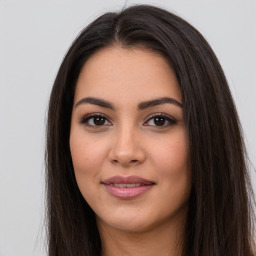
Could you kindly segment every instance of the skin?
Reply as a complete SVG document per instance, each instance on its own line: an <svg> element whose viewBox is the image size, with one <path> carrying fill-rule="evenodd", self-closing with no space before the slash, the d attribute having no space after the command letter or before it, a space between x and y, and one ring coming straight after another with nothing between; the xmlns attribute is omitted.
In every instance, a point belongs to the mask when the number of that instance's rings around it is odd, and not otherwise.
<svg viewBox="0 0 256 256"><path fill-rule="evenodd" d="M169 97L182 104L182 95L176 76L168 63L161 55L140 47L126 49L118 45L106 48L102 49L89 58L80 73L76 87L71 123L70 142L70 147L77 183L83 196L95 213L102 242L102 255L160 255L181 255L183 234L191 185L187 134L184 123L182 106L171 102L164 103L138 110L139 103L159 98ZM154 182L153 186L146 192L134 198L128 199L122 199L110 194L101 182L116 175L125 177L135 175ZM106 101L112 105L113 109L82 101L85 97L92 97ZM100 126L95 117L87 117L91 115L102 115ZM164 115L158 123L154 116Z"/></svg>

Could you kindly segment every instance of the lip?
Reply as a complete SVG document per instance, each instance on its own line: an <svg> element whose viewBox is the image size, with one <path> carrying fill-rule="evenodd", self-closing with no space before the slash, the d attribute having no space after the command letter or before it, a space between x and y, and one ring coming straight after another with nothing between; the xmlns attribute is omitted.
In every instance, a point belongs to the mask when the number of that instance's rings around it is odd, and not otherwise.
<svg viewBox="0 0 256 256"><path fill-rule="evenodd" d="M151 189L155 184L155 182L136 176L130 176L126 177L122 176L114 176L102 181L101 184L103 184L106 189L112 196L123 199L131 199L143 194Z"/></svg>

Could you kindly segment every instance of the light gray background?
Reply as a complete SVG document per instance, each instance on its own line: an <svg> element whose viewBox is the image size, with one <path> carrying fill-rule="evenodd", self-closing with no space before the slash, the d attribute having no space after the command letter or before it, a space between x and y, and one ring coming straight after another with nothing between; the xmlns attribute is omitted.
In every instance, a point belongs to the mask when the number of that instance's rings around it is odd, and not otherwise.
<svg viewBox="0 0 256 256"><path fill-rule="evenodd" d="M67 49L80 30L97 16L109 10L120 10L124 5L124 1L116 0L69 1L64 0L24 1L0 0L0 114L0 243L0 256L37 256L46 255L44 248L44 137L47 104L52 84L61 61ZM255 63L256 57L256 4L255 0L188 0L144 1L127 1L126 5L137 3L155 4L173 11L187 20L202 32L211 45L220 61L228 79L233 93L244 129L249 155L254 166L256 165L256 118L255 114L256 104L256 67ZM253 182L256 186L256 177L253 173Z"/></svg>

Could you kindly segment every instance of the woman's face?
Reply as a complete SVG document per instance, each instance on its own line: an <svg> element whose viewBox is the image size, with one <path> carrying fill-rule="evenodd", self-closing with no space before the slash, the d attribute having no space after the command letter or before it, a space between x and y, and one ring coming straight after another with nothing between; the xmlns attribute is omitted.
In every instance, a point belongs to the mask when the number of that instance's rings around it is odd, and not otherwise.
<svg viewBox="0 0 256 256"><path fill-rule="evenodd" d="M76 87L71 125L70 142L70 147L75 174L78 186L84 198L96 214L98 225L125 231L145 231L161 225L171 225L184 219L191 187L190 170L187 135L183 117L182 96L175 74L165 59L161 56L148 50L139 48L127 49L118 46L114 46L97 51L85 64L80 74Z"/></svg>

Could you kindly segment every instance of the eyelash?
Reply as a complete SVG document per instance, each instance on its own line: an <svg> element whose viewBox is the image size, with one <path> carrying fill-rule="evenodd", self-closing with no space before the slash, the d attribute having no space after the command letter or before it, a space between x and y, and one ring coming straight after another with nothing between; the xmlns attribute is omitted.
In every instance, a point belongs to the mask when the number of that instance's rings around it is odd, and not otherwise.
<svg viewBox="0 0 256 256"><path fill-rule="evenodd" d="M143 124L146 126L151 126L146 124L147 123L151 120L156 121L153 119L158 118L162 118L164 121L164 125L159 125L161 126L154 125L154 127L163 128L174 125L178 122L175 119L168 115L163 113L155 113L157 114L153 114L148 117L146 122L145 123ZM166 126L166 122L168 122L168 123Z"/></svg>
<svg viewBox="0 0 256 256"><path fill-rule="evenodd" d="M80 121L80 123L86 125L87 127L94 128L98 129L104 126L110 126L113 124L108 120L110 119L103 114L99 113L94 113L82 117ZM146 121L143 125L145 126L149 126L158 127L159 129L174 125L178 122L173 118L163 113L157 113L149 116ZM149 121L153 120L153 122L155 121L154 118L159 118L163 119L164 123L164 125L148 125ZM98 118L102 118L104 123L101 125L96 125L95 123L95 119ZM89 123L90 120L93 120L94 118L94 125L90 124ZM108 124L104 124L107 120ZM168 122L168 124L165 123Z"/></svg>
<svg viewBox="0 0 256 256"><path fill-rule="evenodd" d="M104 115L100 113L92 113L94 114L90 114L82 117L80 123L86 125L87 127L94 128L101 128L102 126L106 126L105 124L105 123L107 120L109 124L107 126L110 126L112 122L108 121L108 117L107 117ZM94 120L94 122L96 118L103 118L104 122L104 124L102 125L93 125L89 124L90 119Z"/></svg>

